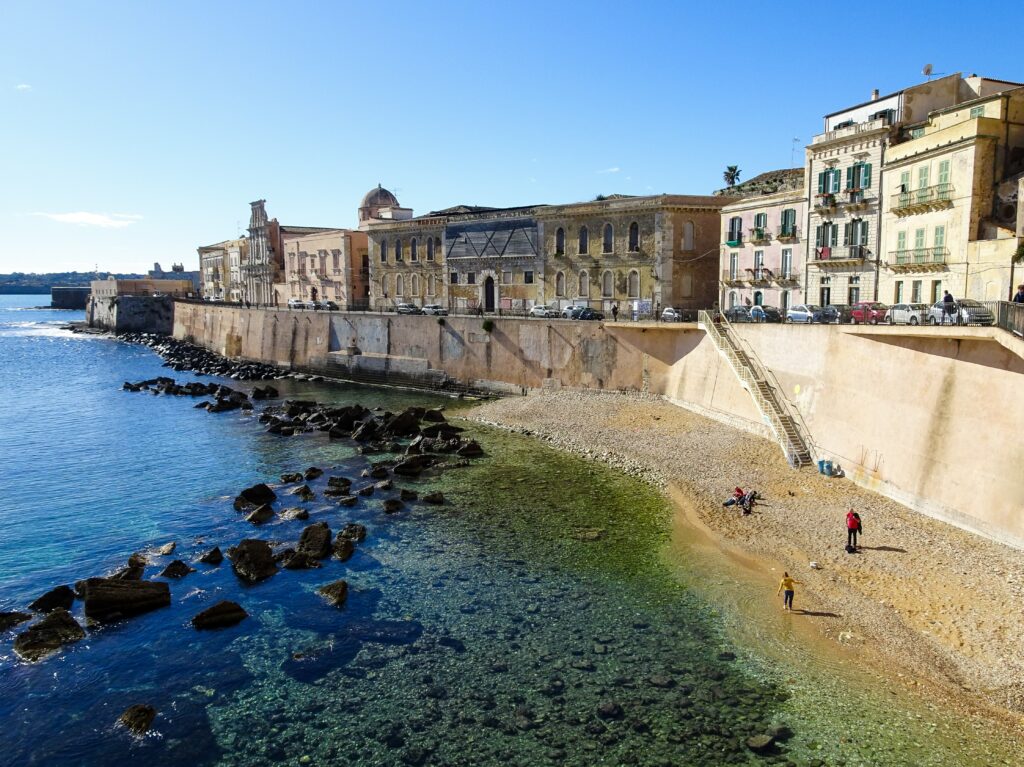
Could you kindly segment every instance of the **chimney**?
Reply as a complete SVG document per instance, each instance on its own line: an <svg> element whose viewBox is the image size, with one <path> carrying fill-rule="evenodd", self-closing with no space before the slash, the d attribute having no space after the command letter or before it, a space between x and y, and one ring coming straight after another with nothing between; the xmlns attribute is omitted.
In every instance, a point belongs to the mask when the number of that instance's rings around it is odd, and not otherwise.
<svg viewBox="0 0 1024 767"><path fill-rule="evenodd" d="M879 91L877 88L872 90L871 97L871 101L875 101L878 100L879 96Z"/></svg>

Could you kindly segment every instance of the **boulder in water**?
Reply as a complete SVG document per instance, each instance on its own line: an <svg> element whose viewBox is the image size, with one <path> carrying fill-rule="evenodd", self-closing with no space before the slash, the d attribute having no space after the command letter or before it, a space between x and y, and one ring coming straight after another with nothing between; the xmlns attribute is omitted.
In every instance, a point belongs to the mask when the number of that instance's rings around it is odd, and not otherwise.
<svg viewBox="0 0 1024 767"><path fill-rule="evenodd" d="M367 530L364 525L356 523L347 523L338 533L337 538L350 540L354 542L361 542L366 538Z"/></svg>
<svg viewBox="0 0 1024 767"><path fill-rule="evenodd" d="M176 542L170 542L161 546L156 549L156 553L161 556L168 556L174 552L176 548Z"/></svg>
<svg viewBox="0 0 1024 767"><path fill-rule="evenodd" d="M199 561L206 564L217 565L221 564L223 560L223 555L219 547L215 547L200 556Z"/></svg>
<svg viewBox="0 0 1024 767"><path fill-rule="evenodd" d="M298 552L306 554L313 558L320 559L328 557L331 551L331 540L332 532L326 522L318 522L306 527L302 532L298 546Z"/></svg>
<svg viewBox="0 0 1024 767"><path fill-rule="evenodd" d="M422 499L425 503L434 504L444 504L444 497L442 491L433 491L424 495Z"/></svg>
<svg viewBox="0 0 1024 767"><path fill-rule="evenodd" d="M90 578L81 583L86 617L101 622L116 620L144 613L170 605L170 593L168 584L162 582L121 580L114 578Z"/></svg>
<svg viewBox="0 0 1024 767"><path fill-rule="evenodd" d="M49 591L38 598L29 605L29 609L38 612L47 613L57 609L62 609L66 611L71 609L75 596L74 592L68 585L61 585Z"/></svg>
<svg viewBox="0 0 1024 767"><path fill-rule="evenodd" d="M273 555L270 547L265 541L254 539L244 539L236 546L228 549L228 556L232 563L232 567L239 578L249 582L256 582L276 574L278 569L273 559Z"/></svg>
<svg viewBox="0 0 1024 767"><path fill-rule="evenodd" d="M354 554L354 544L352 540L348 538L339 538L334 541L333 548L333 557L341 561L347 561Z"/></svg>
<svg viewBox="0 0 1024 767"><path fill-rule="evenodd" d="M119 719L121 724L136 735L141 735L148 731L157 713L156 709L150 705L142 704L136 704L131 706L122 713Z"/></svg>
<svg viewBox="0 0 1024 767"><path fill-rule="evenodd" d="M271 506L264 504L254 510L246 516L246 521L257 525L262 524L274 518L274 512Z"/></svg>
<svg viewBox="0 0 1024 767"><path fill-rule="evenodd" d="M259 506L273 502L277 497L273 490L263 483L259 483L242 491L239 496L246 503L253 506Z"/></svg>
<svg viewBox="0 0 1024 767"><path fill-rule="evenodd" d="M224 600L215 604L193 617L191 622L195 629L200 630L224 628L235 625L248 617L248 613L238 604L228 600Z"/></svg>
<svg viewBox="0 0 1024 767"><path fill-rule="evenodd" d="M347 599L348 589L348 583L344 580L339 580L321 587L318 591L329 603L336 607L340 607L344 605Z"/></svg>
<svg viewBox="0 0 1024 767"><path fill-rule="evenodd" d="M403 501L393 498L383 500L383 511L387 514L392 514L401 510L404 506Z"/></svg>
<svg viewBox="0 0 1024 767"><path fill-rule="evenodd" d="M56 608L16 637L13 650L23 659L32 662L36 661L56 651L63 645L79 641L86 636L84 631L66 609Z"/></svg>
<svg viewBox="0 0 1024 767"><path fill-rule="evenodd" d="M31 614L14 611L10 612L0 612L0 632L4 632L20 624L29 620L33 617Z"/></svg>
<svg viewBox="0 0 1024 767"><path fill-rule="evenodd" d="M195 571L196 570L181 560L174 560L160 573L160 577L179 579Z"/></svg>
<svg viewBox="0 0 1024 767"><path fill-rule="evenodd" d="M311 481L316 479L323 475L323 470L317 467L310 467L305 470L304 475L304 479L307 481Z"/></svg>
<svg viewBox="0 0 1024 767"><path fill-rule="evenodd" d="M294 472L292 473L286 473L281 475L280 478L281 482L285 484L290 484L304 481L303 480L303 474L299 472Z"/></svg>

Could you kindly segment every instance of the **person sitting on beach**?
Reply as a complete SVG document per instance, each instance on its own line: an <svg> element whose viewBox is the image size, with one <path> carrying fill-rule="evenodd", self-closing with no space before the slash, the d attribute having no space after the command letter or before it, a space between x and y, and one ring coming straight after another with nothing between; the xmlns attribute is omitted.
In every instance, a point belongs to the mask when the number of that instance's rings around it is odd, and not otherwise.
<svg viewBox="0 0 1024 767"><path fill-rule="evenodd" d="M735 487L732 497L722 503L724 507L742 504L746 495L745 491L740 487Z"/></svg>
<svg viewBox="0 0 1024 767"><path fill-rule="evenodd" d="M777 593L783 593L784 599L784 610L791 611L793 607L794 589L794 584L801 584L802 582L796 580L789 576L788 572L784 572L783 578L781 580Z"/></svg>
<svg viewBox="0 0 1024 767"><path fill-rule="evenodd" d="M744 514L750 514L759 495L757 491L753 489L744 494L740 502Z"/></svg>

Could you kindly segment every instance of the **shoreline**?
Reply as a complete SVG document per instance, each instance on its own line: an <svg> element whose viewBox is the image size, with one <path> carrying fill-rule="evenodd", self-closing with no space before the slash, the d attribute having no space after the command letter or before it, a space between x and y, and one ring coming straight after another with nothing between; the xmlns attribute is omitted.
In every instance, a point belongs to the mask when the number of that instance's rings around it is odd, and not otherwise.
<svg viewBox="0 0 1024 767"><path fill-rule="evenodd" d="M818 650L846 662L854 660L876 684L897 685L928 703L937 702L971 717L993 721L1012 732L1020 727L1024 705L1024 654L1017 639L1024 631L1024 619L1017 608L1024 579L1024 553L918 514L847 481L789 469L774 443L710 420L650 395L575 392L533 393L524 399L505 399L480 405L467 416L473 420L537 437L558 448L611 465L660 489L675 509L671 548L692 547L695 536L715 554L714 566L764 588L764 597L751 618L768 624L777 620L775 590L783 568L804 583L797 591L797 608L809 611L788 616L797 640L816 645ZM735 485L760 489L766 501L747 517L720 506ZM864 516L866 533L860 554L846 555L842 516L851 504Z"/></svg>

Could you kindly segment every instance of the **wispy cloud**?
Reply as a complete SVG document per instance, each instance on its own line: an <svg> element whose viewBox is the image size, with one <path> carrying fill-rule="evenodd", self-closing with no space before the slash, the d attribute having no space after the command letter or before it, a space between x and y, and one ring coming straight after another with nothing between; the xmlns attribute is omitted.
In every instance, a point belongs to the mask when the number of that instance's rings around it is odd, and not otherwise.
<svg viewBox="0 0 1024 767"><path fill-rule="evenodd" d="M608 174L619 173L621 169L616 166L597 171L598 174Z"/></svg>
<svg viewBox="0 0 1024 767"><path fill-rule="evenodd" d="M54 213L37 212L32 215L43 217L61 223L92 227L115 229L127 227L142 219L142 215L117 213L113 214L96 213L81 211L78 212Z"/></svg>
<svg viewBox="0 0 1024 767"><path fill-rule="evenodd" d="M23 83L15 86L15 90L24 92L32 90L32 86L28 84Z"/></svg>

